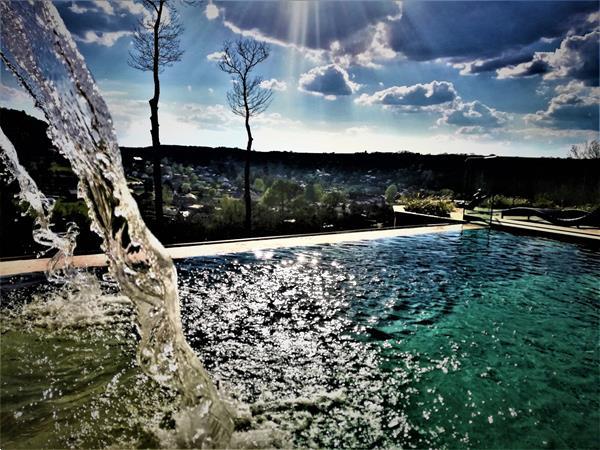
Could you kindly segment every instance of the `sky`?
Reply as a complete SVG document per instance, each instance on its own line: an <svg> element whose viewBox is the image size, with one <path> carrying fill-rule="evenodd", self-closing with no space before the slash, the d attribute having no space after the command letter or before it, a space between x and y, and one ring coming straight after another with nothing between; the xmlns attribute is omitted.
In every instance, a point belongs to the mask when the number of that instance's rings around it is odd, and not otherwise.
<svg viewBox="0 0 600 450"><path fill-rule="evenodd" d="M598 2L558 1L493 2L423 1L386 2L332 1L313 2L207 1L191 5L175 0L184 30L180 37L183 59L161 72L160 127L162 144L246 147L244 123L228 109L226 94L233 84L229 76L218 69L216 61L225 42L244 37L267 42L271 54L255 71L273 91L273 101L267 111L252 119L254 149L313 152L411 151L425 153L461 153L527 156L566 156L571 145L599 138L599 72L600 13ZM149 14L139 0L54 1L111 110L120 146L151 146L148 100L153 94L152 73L135 70L127 64L135 22ZM28 95L22 91L6 68L0 68L0 104L36 114Z"/></svg>

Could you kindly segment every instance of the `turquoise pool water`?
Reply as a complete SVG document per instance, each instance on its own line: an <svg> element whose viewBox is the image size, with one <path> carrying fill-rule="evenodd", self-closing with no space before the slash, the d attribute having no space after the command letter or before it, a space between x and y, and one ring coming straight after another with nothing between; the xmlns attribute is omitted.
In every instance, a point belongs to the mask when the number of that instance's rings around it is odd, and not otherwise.
<svg viewBox="0 0 600 450"><path fill-rule="evenodd" d="M253 416L238 429L268 428L283 433L286 447L595 448L600 440L600 252L585 246L485 230L476 230L333 245L190 259L177 263L184 325L187 337L224 393L249 407ZM126 320L118 320L119 326L90 323L64 333L49 326L12 326L19 304L56 289L45 284L32 287L4 289L3 296L3 323L1 381L1 443L3 447L144 447L161 445L155 431L164 426L169 398L135 368L135 334Z"/></svg>
<svg viewBox="0 0 600 450"><path fill-rule="evenodd" d="M269 419L292 431L297 445L370 447L374 446L508 448L594 448L600 442L599 253L574 244L483 230L388 239L377 241L188 260L178 266L185 292L185 323L193 346L200 352L210 371L237 388L243 401L270 404ZM334 392L332 399L315 400ZM293 400L308 399L298 406Z"/></svg>

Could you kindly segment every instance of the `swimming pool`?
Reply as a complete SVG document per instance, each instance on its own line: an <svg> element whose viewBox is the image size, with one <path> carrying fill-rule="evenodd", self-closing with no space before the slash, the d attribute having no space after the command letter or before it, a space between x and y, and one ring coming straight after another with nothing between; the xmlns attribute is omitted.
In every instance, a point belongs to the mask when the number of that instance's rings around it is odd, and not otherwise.
<svg viewBox="0 0 600 450"><path fill-rule="evenodd" d="M238 428L271 428L284 433L286 446L313 447L471 447L475 448L556 447L594 448L600 438L600 397L599 298L600 253L585 246L485 230L475 230L360 242L188 259L177 263L185 334L222 391L238 402L249 405L252 416ZM156 389L135 367L133 332L125 320L119 332L99 332L93 323L65 336L40 329L12 327L3 313L2 366L2 445L7 447L56 446L157 445L152 432L166 427L162 405L168 404L168 394ZM50 288L38 286L4 292L9 304Z"/></svg>

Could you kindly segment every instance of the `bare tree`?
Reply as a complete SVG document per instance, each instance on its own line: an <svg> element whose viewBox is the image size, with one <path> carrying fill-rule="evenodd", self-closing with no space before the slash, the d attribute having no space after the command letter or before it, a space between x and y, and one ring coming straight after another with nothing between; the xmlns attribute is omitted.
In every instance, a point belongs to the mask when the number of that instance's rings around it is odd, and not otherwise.
<svg viewBox="0 0 600 450"><path fill-rule="evenodd" d="M227 99L232 112L237 115L244 117L247 136L247 147L244 176L245 222L245 230L249 235L251 231L251 207L250 184L250 166L253 137L250 126L250 118L264 112L268 107L272 99L272 90L261 87L262 77L252 77L251 73L257 65L268 58L270 51L269 46L262 42L258 42L252 39L241 38L233 42L226 42L223 47L221 58L218 65L221 70L231 76L233 83L233 87L227 94Z"/></svg>
<svg viewBox="0 0 600 450"><path fill-rule="evenodd" d="M135 69L152 72L154 85L154 96L149 100L150 110L151 134L153 150L153 170L155 206L155 216L157 224L163 224L161 156L161 147L159 133L158 106L160 95L160 84L159 73L181 59L183 52L180 48L180 42L179 37L183 30L178 14L173 5L173 0L142 0L147 12L139 21L133 36L133 48L129 54L128 64Z"/></svg>
<svg viewBox="0 0 600 450"><path fill-rule="evenodd" d="M578 145L573 144L569 152L569 158L582 159L600 159L600 144L597 139Z"/></svg>

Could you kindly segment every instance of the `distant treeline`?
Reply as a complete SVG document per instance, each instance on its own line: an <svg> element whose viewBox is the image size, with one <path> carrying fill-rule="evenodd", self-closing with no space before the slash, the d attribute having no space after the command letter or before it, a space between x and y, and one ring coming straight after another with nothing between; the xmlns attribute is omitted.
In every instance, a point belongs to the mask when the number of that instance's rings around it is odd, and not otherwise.
<svg viewBox="0 0 600 450"><path fill-rule="evenodd" d="M582 160L566 158L500 157L484 157L462 154L441 154L435 155L406 152L390 153L307 153L272 151L253 153L254 165L281 164L290 168L330 172L345 171L349 172L374 170L389 171L405 170L419 176L421 188L432 190L448 189L462 196L469 196L479 188L491 194L519 197L530 199L546 197L566 206L600 203L600 159ZM237 148L163 145L163 155L177 162L191 165L224 166L230 163L242 164L245 151ZM127 166L133 157L148 159L151 147L139 148L121 147L124 162Z"/></svg>
<svg viewBox="0 0 600 450"><path fill-rule="evenodd" d="M292 180L301 187L307 199L309 190L321 190L328 199L342 193L337 207L326 207L327 201L313 200L319 208L294 224L285 221L286 230L296 233L302 223L314 222L316 226L325 221L335 228L352 226L364 218L364 223L388 223L392 218L389 203L384 197L388 187L395 185L392 191L402 195L423 191L427 196L439 193L445 197L466 198L479 189L498 196L519 197L519 204L534 202L539 205L591 207L600 203L600 160L583 160L560 158L477 157L464 154L426 155L408 152L386 153L330 153L253 152L253 179L254 201L264 206L265 219L274 222L269 232L278 233L277 223L289 218L291 207L269 208L268 187L279 180ZM64 229L66 221L75 220L82 227L77 249L85 252L99 250L100 239L89 230L86 206L76 196L77 180L68 163L52 146L46 135L47 124L22 112L0 108L0 125L17 150L20 160L46 195L57 200L55 219L58 230ZM225 217L224 205L240 206L232 200L240 199L241 176L245 149L162 145L166 173L172 173L172 179L165 182L167 197L172 196L172 208L180 200L197 202L206 222L215 214ZM0 197L0 256L32 254L38 249L31 239L32 219L22 215L24 210L15 202L16 183L7 184L3 181ZM135 189L142 191L135 197L150 204L149 176L140 169L151 160L151 148L125 148L121 149L126 174ZM188 219L178 219L180 227L198 236L197 240L219 238L212 234L202 237L189 225L194 216L193 209ZM203 181L204 166L212 178ZM168 233L157 233L165 236L176 235L174 227ZM295 202L296 212L303 208L302 202ZM187 175L196 179L188 188ZM146 215L146 219L152 227L152 216ZM227 230L226 223L216 229Z"/></svg>
<svg viewBox="0 0 600 450"><path fill-rule="evenodd" d="M346 172L393 171L409 169L416 176L422 177L423 188L432 189L450 189L456 192L461 192L463 188L463 176L467 155L453 154L432 155L407 152L389 153L378 152L374 153L306 153L283 151L274 151L266 152L256 151L251 158L254 166L273 165L281 165L291 169L309 171L319 170L330 173ZM230 163L241 164L245 157L244 150L238 148L193 146L162 145L162 155L182 164L213 166L218 165L224 166ZM138 148L122 147L121 149L125 166L129 165L133 157L139 157L147 159L152 149L151 147Z"/></svg>
<svg viewBox="0 0 600 450"><path fill-rule="evenodd" d="M600 160L582 160L563 158L540 158L506 157L484 158L463 154L421 154L408 152L386 153L303 153L282 151L262 152L258 151L253 153L253 163L258 166L265 164L280 164L287 167L307 170L336 171L362 171L377 170L388 171L406 169L418 175L424 189L449 189L458 194L468 195L481 187L498 194L531 198L542 195L562 197L568 192L571 196L565 202L574 204L597 203L600 198ZM46 163L54 160L65 161L56 151L48 152L51 145L45 133L47 126L44 122L29 116L22 111L0 108L0 125L17 149L21 160L24 165ZM244 150L238 148L162 145L162 155L180 163L211 166L226 166L228 162L243 163ZM125 167L131 166L131 159L136 156L149 160L151 147L137 148L121 147Z"/></svg>
<svg viewBox="0 0 600 450"><path fill-rule="evenodd" d="M465 165L464 186L468 193L480 188L493 195L501 195L541 201L546 200L548 205L571 206L596 205L600 204L600 159L540 158L506 157L494 158L467 158Z"/></svg>

